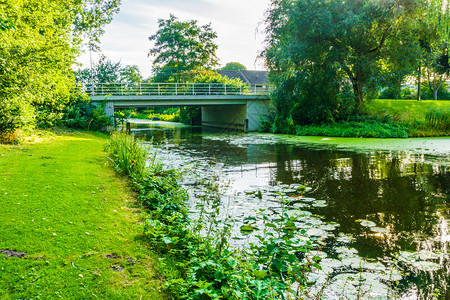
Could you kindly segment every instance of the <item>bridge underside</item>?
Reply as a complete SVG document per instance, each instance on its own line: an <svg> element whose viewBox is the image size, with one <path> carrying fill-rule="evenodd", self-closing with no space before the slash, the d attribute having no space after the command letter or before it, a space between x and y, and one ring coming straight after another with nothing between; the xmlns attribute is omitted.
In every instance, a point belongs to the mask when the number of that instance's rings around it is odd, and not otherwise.
<svg viewBox="0 0 450 300"><path fill-rule="evenodd" d="M109 117L113 117L115 108L147 107L168 106L202 106L202 125L227 130L258 131L261 125L261 119L267 117L270 112L270 105L267 96L256 95L248 96L237 95L225 96L221 96L181 96L175 97L159 96L144 97L146 96L111 96L106 99L106 104L105 111ZM90 98L94 104L105 100L104 96L95 96Z"/></svg>

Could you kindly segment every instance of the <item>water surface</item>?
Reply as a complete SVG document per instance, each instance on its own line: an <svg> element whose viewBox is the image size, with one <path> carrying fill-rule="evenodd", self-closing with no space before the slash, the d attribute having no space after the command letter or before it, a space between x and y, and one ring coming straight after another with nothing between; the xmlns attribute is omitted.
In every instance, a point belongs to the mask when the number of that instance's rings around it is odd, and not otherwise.
<svg viewBox="0 0 450 300"><path fill-rule="evenodd" d="M228 212L243 217L247 216L246 206L269 207L267 203L246 200L244 191L294 184L303 184L313 188L308 197L325 201L326 206L311 207L310 211L324 223L335 222L339 224L339 228L327 237L324 251L329 258L338 258L340 246L349 249L354 248L365 262L373 260L396 268L402 275L402 279L394 283L386 283L394 292L389 294L404 299L450 299L449 254L450 234L449 230L450 210L450 138L420 139L351 139L282 136L266 134L247 134L213 131L196 127L187 127L169 123L155 123L148 125L135 126L138 133L157 144L161 156L169 167L178 167L187 161L206 162L191 171L202 176L202 170L215 162L215 170L223 180L228 181L227 196L234 195L238 199L223 200ZM414 263L402 263L401 259L410 251L416 253L427 249L438 256L432 258L417 255ZM384 228L387 232L374 232L361 225L360 219L374 222L377 228ZM439 270L426 271L420 261L439 265ZM349 267L332 271L328 276L335 276L340 272L348 274ZM340 239L343 235L353 237L348 240ZM338 296L330 294L330 300Z"/></svg>

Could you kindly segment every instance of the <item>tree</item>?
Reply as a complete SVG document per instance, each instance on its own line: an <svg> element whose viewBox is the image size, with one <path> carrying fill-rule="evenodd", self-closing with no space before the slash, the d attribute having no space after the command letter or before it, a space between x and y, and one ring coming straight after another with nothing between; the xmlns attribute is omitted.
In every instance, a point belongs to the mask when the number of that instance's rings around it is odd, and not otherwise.
<svg viewBox="0 0 450 300"><path fill-rule="evenodd" d="M75 71L75 75L77 82L83 85L88 86L92 84L96 85L104 83L121 83L126 84L133 83L137 83L141 82L143 78L137 66L130 66L128 65L124 66L119 62L113 62L105 57L106 56L101 56L100 60L92 66L92 75L91 73L91 69L84 69Z"/></svg>
<svg viewBox="0 0 450 300"><path fill-rule="evenodd" d="M417 99L420 100L421 92L421 78L424 73L428 82L428 86L433 95L433 99L437 100L438 96L438 92L445 80L449 78L450 68L448 50L449 41L450 9L450 5L447 1L439 0L433 0L429 1L422 1L416 20L418 42L420 46L420 56L418 60L418 67L417 78L418 94Z"/></svg>
<svg viewBox="0 0 450 300"><path fill-rule="evenodd" d="M149 37L149 41L154 41L154 47L150 49L149 56L154 57L153 66L154 81L160 82L164 82L175 73L186 70L211 69L218 64L218 59L216 56L217 45L213 40L218 37L216 33L212 28L210 24L199 26L196 20L192 20L184 22L179 21L175 16L171 14L168 20L159 19L159 30L153 35Z"/></svg>
<svg viewBox="0 0 450 300"><path fill-rule="evenodd" d="M230 62L226 64L221 70L234 71L243 70L247 70L247 69L244 65L237 62Z"/></svg>
<svg viewBox="0 0 450 300"><path fill-rule="evenodd" d="M59 113L55 113L51 110L62 111L61 107L72 99L71 95L74 90L74 81L72 67L80 50L81 41L84 33L89 32L94 36L101 34L103 25L111 19L103 18L115 12L120 1L116 0L107 1L103 0L90 1L86 0L29 0L25 1L5 0L0 3L0 135L10 135L23 126L30 126L44 118L60 117ZM96 22L82 22L89 15L88 11L95 11ZM101 19L105 22L97 21Z"/></svg>
<svg viewBox="0 0 450 300"><path fill-rule="evenodd" d="M414 65L417 48L410 32L409 20L415 9L415 1L405 0L370 0L366 1L354 0L343 1L333 0L328 1L314 0L273 0L267 15L266 23L267 40L263 55L270 70L270 78L278 88L289 87L292 92L285 91L284 95L291 93L293 103L287 106L288 111L296 108L305 97L298 92L313 94L322 99L322 103L326 103L326 98L340 98L341 92L345 90L348 82L351 86L356 110L360 111L365 97L384 81L393 80L391 76L400 77L406 75L406 71ZM305 90L308 85L310 89L315 89L318 85L326 89L327 93L321 95L315 91ZM292 112L287 112L285 116L292 115Z"/></svg>

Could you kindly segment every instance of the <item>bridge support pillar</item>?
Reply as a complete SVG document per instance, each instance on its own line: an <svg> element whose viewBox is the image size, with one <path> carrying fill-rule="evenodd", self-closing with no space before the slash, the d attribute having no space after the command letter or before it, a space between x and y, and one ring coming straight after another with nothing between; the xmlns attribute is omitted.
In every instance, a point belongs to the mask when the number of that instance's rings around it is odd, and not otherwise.
<svg viewBox="0 0 450 300"><path fill-rule="evenodd" d="M245 131L244 132L258 131L261 126L261 120L267 118L271 112L271 107L269 101L265 100L248 100L247 104L239 105L226 105L206 106L202 106L202 125L207 126L225 129Z"/></svg>
<svg viewBox="0 0 450 300"><path fill-rule="evenodd" d="M261 120L264 119L268 118L272 110L271 106L269 101L259 100L249 100L247 103L247 111L248 127L248 131L257 131L260 129L261 125Z"/></svg>
<svg viewBox="0 0 450 300"><path fill-rule="evenodd" d="M239 105L220 105L202 106L202 125L205 126L219 128L226 130L235 130L244 131L244 124L246 117L247 113L246 104L241 104Z"/></svg>
<svg viewBox="0 0 450 300"><path fill-rule="evenodd" d="M114 126L114 103L111 101L107 102L106 103L105 108L104 110L106 115L109 117L113 124Z"/></svg>

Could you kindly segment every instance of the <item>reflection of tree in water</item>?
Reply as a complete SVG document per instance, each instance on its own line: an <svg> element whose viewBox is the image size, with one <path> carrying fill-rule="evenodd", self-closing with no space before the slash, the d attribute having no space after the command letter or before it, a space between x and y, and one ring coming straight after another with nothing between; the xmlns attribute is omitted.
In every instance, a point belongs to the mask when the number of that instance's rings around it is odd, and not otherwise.
<svg viewBox="0 0 450 300"><path fill-rule="evenodd" d="M187 128L150 132L155 142L168 140L171 146L187 152L194 152L201 157L213 157L231 167L255 165L262 169L266 168L266 174L271 185L282 183L301 183L314 188L313 197L328 200L328 207L317 209L317 213L324 216L326 221L335 221L341 224L340 231L353 234L357 239L351 246L357 248L362 257L375 258L390 256L397 251L426 249L431 250L447 250L449 245L448 236L449 209L446 205L450 205L450 173L448 168L437 163L433 164L424 163L425 159L422 155L382 152L358 153L347 151L328 149L314 149L285 144L254 144L237 146L233 144L233 135L213 134L211 138L205 138L201 128ZM448 293L449 271L448 262L441 262L444 266L443 270L433 274L434 278L425 273L411 275L408 282L402 282L401 290L415 289L410 284L415 281L419 286L417 293L418 298L427 298L437 288L444 293ZM375 222L379 227L384 227L390 230L387 234L374 234L354 221L358 219L368 219Z"/></svg>
<svg viewBox="0 0 450 300"><path fill-rule="evenodd" d="M330 150L314 150L297 147L292 148L279 145L276 150L276 171L271 179L271 184L284 183L302 183L315 188L314 197L327 200L329 206L320 210L320 214L325 215L327 221L335 221L341 224L341 231L353 234L358 237L353 246L357 248L361 256L375 258L389 256L399 251L425 249L434 251L447 249L448 245L448 208L444 214L439 207L448 204L449 194L450 174L445 166L420 163L423 157L402 153L395 154L378 152L365 154ZM444 269L430 278L430 274L420 274L420 277L412 277L416 281L420 280L421 290L418 294L425 299L425 295L437 287L443 292L447 291L449 268L446 263ZM380 227L388 228L390 232L386 234L373 234L366 228L355 224L356 219L368 219L375 222ZM447 241L443 243L434 241L447 234ZM442 230L443 225L447 231Z"/></svg>

